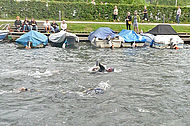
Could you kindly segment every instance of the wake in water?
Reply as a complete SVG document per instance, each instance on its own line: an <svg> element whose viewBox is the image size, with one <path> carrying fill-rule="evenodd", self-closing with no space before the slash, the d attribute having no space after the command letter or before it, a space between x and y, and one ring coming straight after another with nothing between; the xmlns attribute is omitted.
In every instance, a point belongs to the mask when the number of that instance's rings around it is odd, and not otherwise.
<svg viewBox="0 0 190 126"><path fill-rule="evenodd" d="M7 70L3 70L1 74L0 72L0 76L3 77L13 77L23 75L27 74L26 73L26 71L20 70L13 70L5 69Z"/></svg>
<svg viewBox="0 0 190 126"><path fill-rule="evenodd" d="M35 78L48 77L55 75L55 74L59 74L59 71L57 70L52 71L48 70L44 71L46 72L41 72L37 70L36 72L28 74L30 76L31 76Z"/></svg>

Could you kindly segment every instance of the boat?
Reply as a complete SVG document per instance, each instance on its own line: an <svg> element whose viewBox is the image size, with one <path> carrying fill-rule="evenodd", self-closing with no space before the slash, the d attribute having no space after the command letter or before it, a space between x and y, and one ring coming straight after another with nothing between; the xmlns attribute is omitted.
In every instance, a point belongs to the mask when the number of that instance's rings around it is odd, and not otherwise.
<svg viewBox="0 0 190 126"><path fill-rule="evenodd" d="M8 26L11 24L1 24L0 27L1 31L0 29L0 42L4 40L8 35L10 31L9 30L10 27Z"/></svg>
<svg viewBox="0 0 190 126"><path fill-rule="evenodd" d="M183 48L184 42L178 35L178 33L170 26L172 25L165 24L162 24L158 25L151 30L146 33L149 33L155 36L154 39L154 43L153 41L152 47L157 48L177 48L175 49Z"/></svg>
<svg viewBox="0 0 190 126"><path fill-rule="evenodd" d="M79 42L79 39L75 34L71 33L61 30L59 33L51 34L49 37L49 41L51 46L54 47L58 47L62 48L73 47L75 43L75 42Z"/></svg>
<svg viewBox="0 0 190 126"><path fill-rule="evenodd" d="M20 36L20 38L16 39L16 44L17 44L19 48L41 48L45 47L48 43L48 39L47 36L46 36L43 34L39 32L31 30L30 32L23 34L25 35Z"/></svg>
<svg viewBox="0 0 190 126"><path fill-rule="evenodd" d="M9 33L9 30L0 30L0 41L2 41L6 38Z"/></svg>
<svg viewBox="0 0 190 126"><path fill-rule="evenodd" d="M96 47L105 48L111 48L109 47L119 48L121 47L121 43L125 40L123 38L118 35L111 29L107 27L101 27L99 28L95 31L90 33L90 36L89 34L88 39L91 43L93 45Z"/></svg>
<svg viewBox="0 0 190 126"><path fill-rule="evenodd" d="M122 47L143 47L145 45L146 39L144 36L138 35L135 31L131 30L123 30L119 33L119 37L120 35L124 40L123 44L122 42Z"/></svg>

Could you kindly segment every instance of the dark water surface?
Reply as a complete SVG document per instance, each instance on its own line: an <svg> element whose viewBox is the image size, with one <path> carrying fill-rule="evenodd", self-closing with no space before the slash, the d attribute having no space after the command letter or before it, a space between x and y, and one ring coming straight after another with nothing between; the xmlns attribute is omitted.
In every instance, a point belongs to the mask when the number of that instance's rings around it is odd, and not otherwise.
<svg viewBox="0 0 190 126"><path fill-rule="evenodd" d="M189 126L190 124L190 46L186 45L184 49L178 50L143 48L134 49L130 48L124 48L111 50L109 49L93 49L90 44L80 43L76 49L65 49L50 47L28 50L16 49L16 45L3 43L0 47L0 126ZM87 70L94 65L97 59L109 67L115 67L117 72L107 73L100 73L92 74ZM96 94L92 92L87 94L84 91L90 88L95 88L100 87L105 89L103 94ZM33 90L25 92L19 93L18 89L22 87L26 87Z"/></svg>

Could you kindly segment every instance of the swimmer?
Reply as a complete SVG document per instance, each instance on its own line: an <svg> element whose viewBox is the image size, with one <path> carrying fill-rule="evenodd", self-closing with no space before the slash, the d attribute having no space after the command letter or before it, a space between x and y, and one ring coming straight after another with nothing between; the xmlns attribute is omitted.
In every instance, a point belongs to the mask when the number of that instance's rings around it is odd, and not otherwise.
<svg viewBox="0 0 190 126"><path fill-rule="evenodd" d="M102 64L97 61L96 60L96 64L93 68L92 67L90 71L95 72L113 72L114 70L115 69L111 67L107 68Z"/></svg>
<svg viewBox="0 0 190 126"><path fill-rule="evenodd" d="M23 87L18 90L21 92L25 92L31 90L24 87Z"/></svg>
<svg viewBox="0 0 190 126"><path fill-rule="evenodd" d="M104 93L104 89L100 88L90 88L84 91L83 92L83 93L88 94L103 94Z"/></svg>
<svg viewBox="0 0 190 126"><path fill-rule="evenodd" d="M103 71L109 72L113 72L114 70L114 68L110 67L106 69L105 65L104 67L100 62L99 65L99 69L100 67L99 72L105 72Z"/></svg>
<svg viewBox="0 0 190 126"><path fill-rule="evenodd" d="M23 87L18 89L19 93L23 92L32 91L38 91L40 90L31 89Z"/></svg>

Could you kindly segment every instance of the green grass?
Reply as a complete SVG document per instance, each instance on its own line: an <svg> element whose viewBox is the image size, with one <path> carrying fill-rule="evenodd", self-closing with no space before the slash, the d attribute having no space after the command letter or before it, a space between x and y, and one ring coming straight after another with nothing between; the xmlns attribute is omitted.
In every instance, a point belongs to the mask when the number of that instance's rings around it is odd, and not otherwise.
<svg viewBox="0 0 190 126"><path fill-rule="evenodd" d="M100 27L108 27L117 32L121 31L122 29L126 29L126 25L122 24L123 25L119 24L68 24L68 30L71 32L91 32L99 28ZM181 32L190 33L190 27L184 26L172 26L177 32ZM146 32L155 27L155 25L139 25L139 30L141 30L142 28L143 32Z"/></svg>
<svg viewBox="0 0 190 126"><path fill-rule="evenodd" d="M89 33L93 31L94 31L100 27L108 27L112 29L117 32L119 32L123 29L126 29L126 25L124 24L74 24L68 23L67 26L68 24L68 28L69 32L85 32ZM186 27L188 26L172 26L179 34L180 31L180 33L184 32L182 33L190 33L190 26ZM142 28L143 32L146 32L156 26L154 25L139 25L139 30L141 30ZM11 22L0 22L0 26L2 24L6 24ZM13 24L12 22L11 24Z"/></svg>

